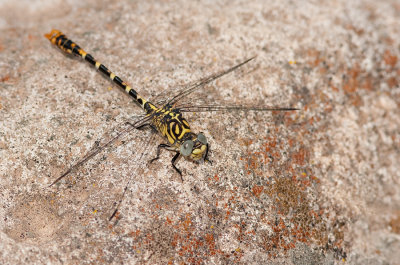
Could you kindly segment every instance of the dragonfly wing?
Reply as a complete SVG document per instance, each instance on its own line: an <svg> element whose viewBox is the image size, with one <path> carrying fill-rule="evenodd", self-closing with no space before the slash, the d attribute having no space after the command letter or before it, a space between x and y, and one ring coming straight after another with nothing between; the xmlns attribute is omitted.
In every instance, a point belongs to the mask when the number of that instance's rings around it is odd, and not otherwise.
<svg viewBox="0 0 400 265"><path fill-rule="evenodd" d="M292 111L299 110L298 108L286 107L276 107L256 106L234 105L207 105L193 106L187 105L185 106L179 106L178 109L182 112L202 112L223 111Z"/></svg>
<svg viewBox="0 0 400 265"><path fill-rule="evenodd" d="M111 221L117 213L125 197L125 195L130 186L131 183L135 174L130 174L130 175L127 181L122 194L118 201L119 202L115 204L116 206L113 211L109 218L109 221ZM147 150L151 142L153 142L156 135L157 134L152 134L149 138L148 136L148 140L144 141L144 142L141 149L140 156L135 160L138 161L143 161L146 154L148 154L148 150Z"/></svg>
<svg viewBox="0 0 400 265"><path fill-rule="evenodd" d="M160 106L163 106L167 104L173 105L183 98L189 95L198 89L199 89L210 83L215 80L237 69L246 64L255 58L256 57L252 57L228 69L213 74L207 77L201 79L192 83L182 86L182 88L177 90L172 97L167 100L155 101L154 102ZM155 97L159 99L159 96Z"/></svg>
<svg viewBox="0 0 400 265"><path fill-rule="evenodd" d="M97 141L90 151L82 158L76 163L72 166L59 177L49 185L52 186L68 175L72 172L80 167L88 161L107 147L111 145L119 139L127 135L131 132L136 129L143 124L149 121L149 116L140 115L130 119L130 120L119 124L111 131L110 135L105 136L102 141Z"/></svg>

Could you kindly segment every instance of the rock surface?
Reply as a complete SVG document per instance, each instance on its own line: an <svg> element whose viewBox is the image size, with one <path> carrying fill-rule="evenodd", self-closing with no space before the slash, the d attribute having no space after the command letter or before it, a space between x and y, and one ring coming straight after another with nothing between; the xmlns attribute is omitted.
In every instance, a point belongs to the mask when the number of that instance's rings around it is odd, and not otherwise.
<svg viewBox="0 0 400 265"><path fill-rule="evenodd" d="M84 263L143 264L399 264L400 251L400 3L396 1L277 1L69 1L1 1L0 10L0 264L80 264ZM176 164L183 172L183 182L170 166L171 153L163 152L160 160L149 164L163 138L148 131L134 131L99 154L51 188L47 186L98 144L103 143L121 129L120 125L143 113L126 95L82 60L64 54L42 36L54 28L60 30L125 80L146 98L169 97L182 86L256 55L256 59L235 72L221 78L191 96L191 104L212 102L264 106L293 106L301 110L290 112L258 112L196 113L187 116L194 131L203 131L210 142L212 165L205 163L198 164L182 159ZM128 182L128 187L116 217L108 221Z"/></svg>

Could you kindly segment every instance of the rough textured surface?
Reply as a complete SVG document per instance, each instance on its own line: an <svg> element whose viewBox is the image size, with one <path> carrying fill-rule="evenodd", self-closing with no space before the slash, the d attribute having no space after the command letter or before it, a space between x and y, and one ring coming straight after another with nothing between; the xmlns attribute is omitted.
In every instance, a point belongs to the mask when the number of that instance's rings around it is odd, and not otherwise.
<svg viewBox="0 0 400 265"><path fill-rule="evenodd" d="M222 264L232 263L253 264L398 264L400 257L400 86L400 5L398 1L387 1L378 4L374 1L199 1L70 1L2 1L0 5L0 264L25 263L77 263ZM42 36L53 28L59 29L147 97L173 90L182 85L228 67L250 56L257 55L256 61L206 87L194 96L206 101L300 107L300 111L285 113L200 113L188 116L193 130L204 131L211 144L213 165L193 163L182 159L178 164L184 174L183 184L170 165L171 154L165 152L160 160L150 165L146 162L154 156L156 145L164 140L147 132L135 132L106 150L54 187L48 188L50 183L95 146L97 140L105 140L120 124L141 111L127 96L80 59L64 55ZM112 221L107 221L130 178L130 185L117 217Z"/></svg>

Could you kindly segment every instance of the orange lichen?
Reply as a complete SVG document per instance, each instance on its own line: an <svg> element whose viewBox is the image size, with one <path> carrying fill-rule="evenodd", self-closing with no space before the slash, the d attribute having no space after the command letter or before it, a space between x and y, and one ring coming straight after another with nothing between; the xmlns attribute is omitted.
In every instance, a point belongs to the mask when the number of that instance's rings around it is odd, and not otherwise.
<svg viewBox="0 0 400 265"><path fill-rule="evenodd" d="M397 56L392 54L389 50L386 50L383 57L385 64L389 65L391 67L395 67L397 63L398 58L397 57Z"/></svg>
<svg viewBox="0 0 400 265"><path fill-rule="evenodd" d="M257 197L259 197L262 192L264 188L265 187L261 186L254 185L252 189L253 194Z"/></svg>
<svg viewBox="0 0 400 265"><path fill-rule="evenodd" d="M211 255L215 255L216 253L215 242L213 234L206 234L205 236L205 240L209 249Z"/></svg>
<svg viewBox="0 0 400 265"><path fill-rule="evenodd" d="M309 57L308 64L312 67L316 67L324 60L321 56L321 52L313 49L309 49L307 52L308 59Z"/></svg>
<svg viewBox="0 0 400 265"><path fill-rule="evenodd" d="M256 185L251 188L251 193L257 197L264 192L271 201L270 211L274 212L273 219L268 219L267 215L260 216L260 222L264 222L271 226L271 231L258 235L262 237L262 247L273 257L295 247L298 242L309 245L313 244L324 248L337 249L339 258L346 256L342 249L344 235L341 227L327 228L326 221L329 212L320 206L316 206L319 210L312 208L319 203L310 199L307 194L316 192L313 188L320 183L318 178L312 174L313 170L309 165L310 152L306 145L295 137L285 136L285 141L280 140L272 134L264 139L259 150L249 150L242 158L247 173L264 181L264 183ZM280 174L266 178L264 168L280 168ZM304 127L311 123L315 127L321 120L318 116L304 121ZM238 228L241 241L245 239L243 229ZM328 236L332 232L335 236L334 242L328 242ZM305 130L302 134L304 135L309 132ZM280 135L279 130L275 134ZM286 155L280 155L283 151Z"/></svg>
<svg viewBox="0 0 400 265"><path fill-rule="evenodd" d="M0 82L5 82L9 80L10 78L10 76L9 75L5 75L7 76L0 77Z"/></svg>
<svg viewBox="0 0 400 265"><path fill-rule="evenodd" d="M357 64L354 65L354 66L346 71L346 75L347 79L345 79L343 86L343 90L348 93L352 93L356 91L356 90L359 86L359 83L358 78L360 74L360 66Z"/></svg>
<svg viewBox="0 0 400 265"><path fill-rule="evenodd" d="M307 156L308 158L308 153L306 149L304 148L300 148L300 150L296 152L292 155L294 163L301 165L304 165L306 161L305 160Z"/></svg>
<svg viewBox="0 0 400 265"><path fill-rule="evenodd" d="M399 84L399 83L396 77L392 77L387 80L387 85L388 83L389 88L394 88L398 86Z"/></svg>
<svg viewBox="0 0 400 265"><path fill-rule="evenodd" d="M400 212L397 217L392 218L389 223L389 225L394 233L400 234Z"/></svg>

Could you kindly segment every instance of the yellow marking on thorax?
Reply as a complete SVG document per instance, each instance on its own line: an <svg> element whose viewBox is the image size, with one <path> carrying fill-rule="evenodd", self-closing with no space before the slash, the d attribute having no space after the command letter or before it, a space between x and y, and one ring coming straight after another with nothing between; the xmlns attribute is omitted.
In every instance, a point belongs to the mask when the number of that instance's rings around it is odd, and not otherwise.
<svg viewBox="0 0 400 265"><path fill-rule="evenodd" d="M125 89L125 90L128 94L129 92L132 88L130 86L126 86Z"/></svg>
<svg viewBox="0 0 400 265"><path fill-rule="evenodd" d="M110 74L110 79L113 80L114 80L114 79L116 75L113 73Z"/></svg>
<svg viewBox="0 0 400 265"><path fill-rule="evenodd" d="M178 142L183 139L186 134L191 132L190 128L185 128L183 125L185 121L184 119L179 119L178 120L177 115L170 113L168 114L174 119L167 125L169 126L165 126L163 134L166 136L171 144L174 144ZM173 128L174 124L178 124L174 131L173 132Z"/></svg>
<svg viewBox="0 0 400 265"><path fill-rule="evenodd" d="M170 134L167 133L164 135L168 137L167 138L169 142L169 143L173 144L177 141L171 137Z"/></svg>
<svg viewBox="0 0 400 265"><path fill-rule="evenodd" d="M175 142L176 140L176 134L172 131L173 125L177 122L171 122L167 125L169 126L166 126L166 131L167 135L170 135L172 139L173 138ZM179 131L178 132L179 134Z"/></svg>
<svg viewBox="0 0 400 265"><path fill-rule="evenodd" d="M98 70L99 68L101 64L102 63L97 62L96 61L95 66Z"/></svg>
<svg viewBox="0 0 400 265"><path fill-rule="evenodd" d="M189 129L183 128L183 131L181 133L178 137L179 141L180 140L182 139L185 134L186 136L186 133L190 133L192 131Z"/></svg>

